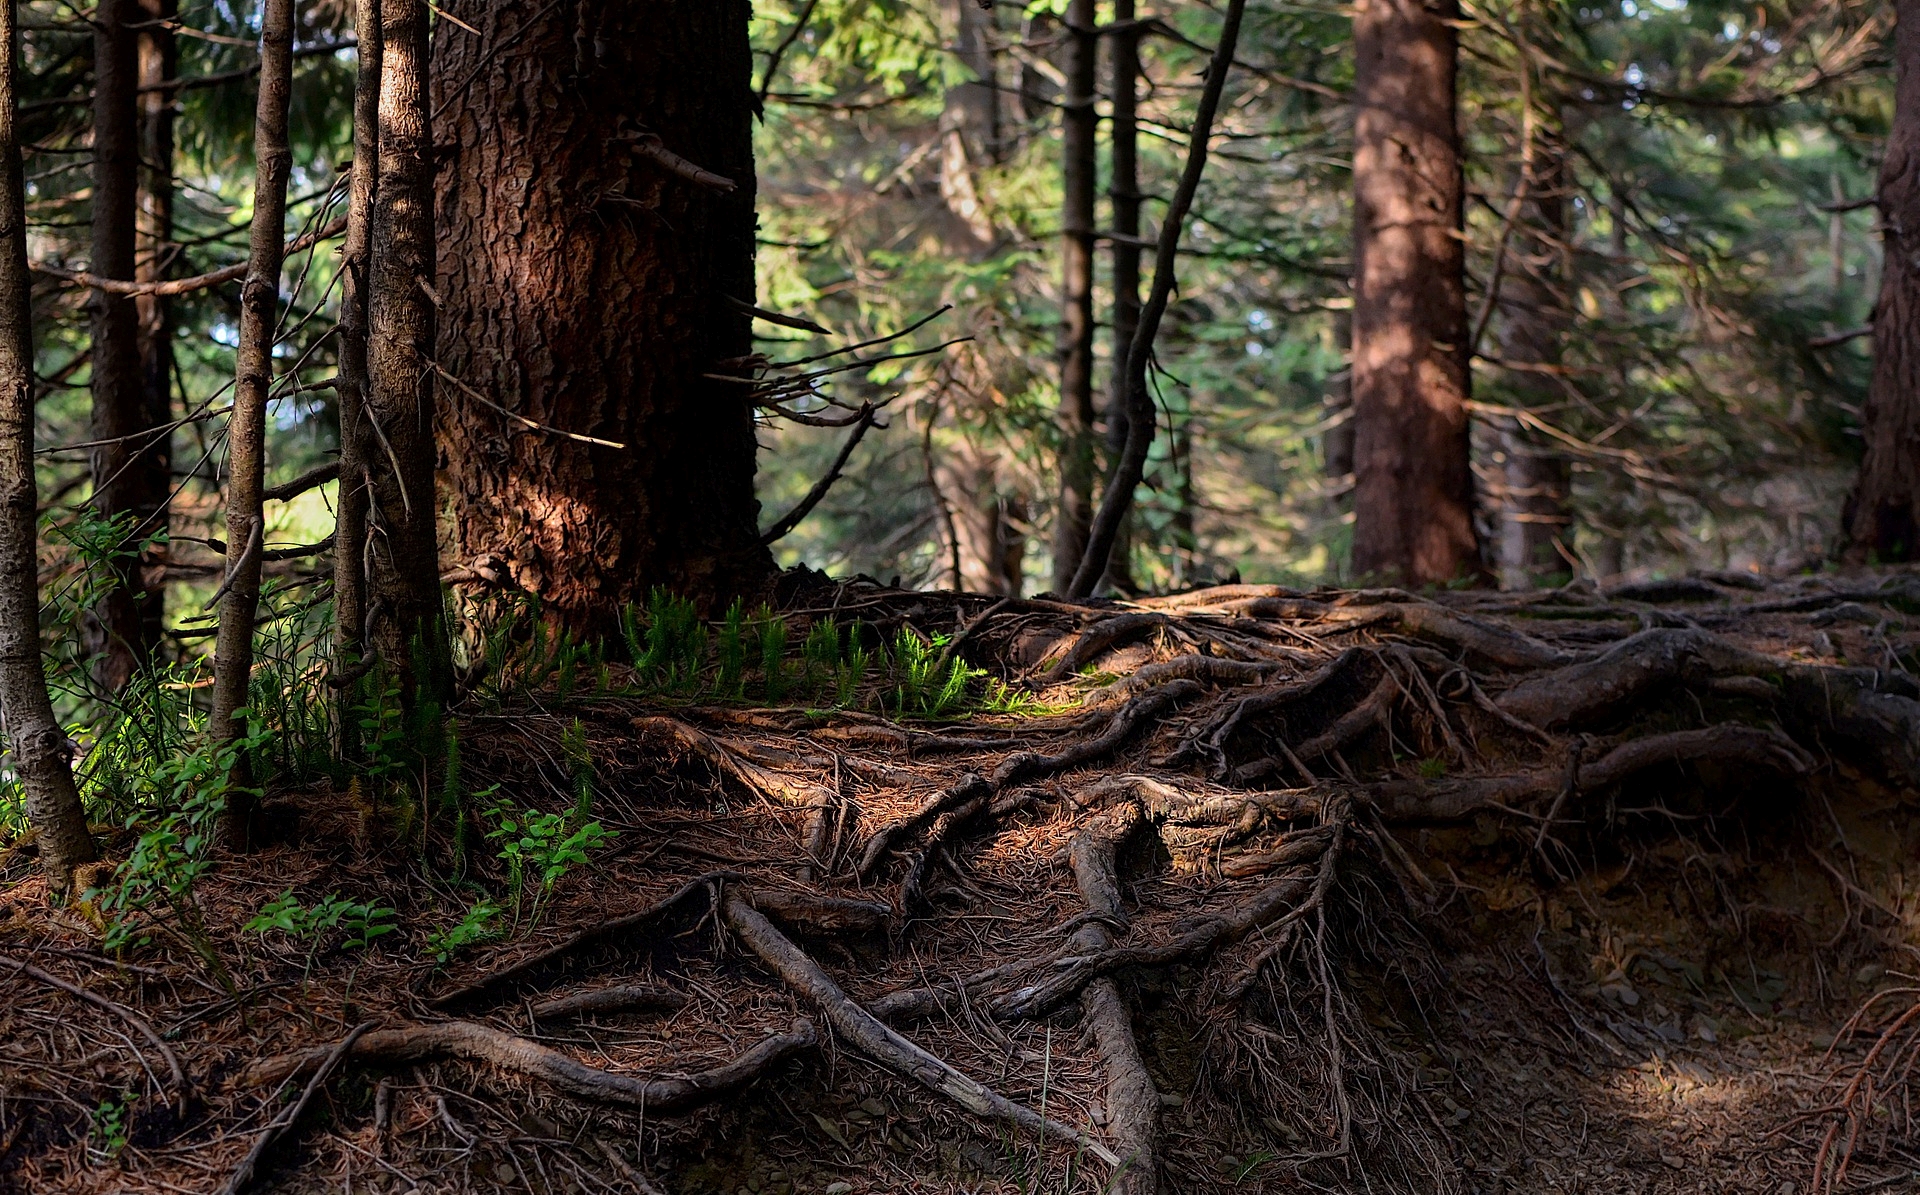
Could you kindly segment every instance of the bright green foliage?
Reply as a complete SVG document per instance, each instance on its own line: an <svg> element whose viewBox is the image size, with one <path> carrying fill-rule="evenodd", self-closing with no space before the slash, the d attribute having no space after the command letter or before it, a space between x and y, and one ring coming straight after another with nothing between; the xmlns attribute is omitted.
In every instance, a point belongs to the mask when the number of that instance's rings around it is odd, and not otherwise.
<svg viewBox="0 0 1920 1195"><path fill-rule="evenodd" d="M128 818L128 828L138 833L133 849L108 882L84 895L108 922L101 946L111 952L147 941L155 931L179 937L201 960L210 972L224 981L226 973L209 936L194 887L214 868L215 832L230 798L237 793L260 796L260 789L237 785L235 775L241 758L266 746L271 734L251 723L247 734L223 745L207 745L159 761L153 770L151 788L142 795L142 808Z"/></svg>
<svg viewBox="0 0 1920 1195"><path fill-rule="evenodd" d="M336 930L340 931L339 947L345 950L364 949L375 939L397 929L395 908L371 903L349 901L337 893L329 895L310 907L304 906L289 888L262 908L243 928L248 932L259 934L279 933L304 942L316 950L326 937Z"/></svg>
<svg viewBox="0 0 1920 1195"><path fill-rule="evenodd" d="M742 695L746 660L745 631L745 616L743 602L737 598L729 605L716 637L717 672L714 684L715 695L722 699L737 699Z"/></svg>
<svg viewBox="0 0 1920 1195"><path fill-rule="evenodd" d="M132 1096L119 1099L107 1098L101 1100L92 1113L88 1144L89 1153L100 1162L109 1163L117 1160L130 1142L131 1132Z"/></svg>
<svg viewBox="0 0 1920 1195"><path fill-rule="evenodd" d="M481 900L469 907L458 922L444 929L432 931L428 934L425 945L437 963L444 965L466 948L498 938L500 934L497 924L502 909L492 900Z"/></svg>
<svg viewBox="0 0 1920 1195"><path fill-rule="evenodd" d="M785 659L788 630L785 621L763 605L755 616L754 623L761 650L764 691L768 703L776 703L782 700L786 693Z"/></svg>
<svg viewBox="0 0 1920 1195"><path fill-rule="evenodd" d="M911 714L932 717L944 717L959 711L966 700L971 682L985 673L967 666L957 655L944 663L941 658L949 637L937 636L925 641L910 628L903 626L896 636L887 664L893 680L894 712L899 715Z"/></svg>
<svg viewBox="0 0 1920 1195"><path fill-rule="evenodd" d="M637 674L644 680L668 692L683 692L698 685L706 654L708 633L693 602L656 587L651 594L644 623L631 605L622 610L620 622Z"/></svg>
<svg viewBox="0 0 1920 1195"><path fill-rule="evenodd" d="M558 881L574 868L587 862L589 853L612 842L618 835L593 819L575 823L575 812L549 813L531 809L517 809L512 802L502 799L487 812L494 823L486 838L499 844L498 857L506 863L508 890L516 926L521 918L523 893L532 888L534 897L527 923L536 924L543 907Z"/></svg>

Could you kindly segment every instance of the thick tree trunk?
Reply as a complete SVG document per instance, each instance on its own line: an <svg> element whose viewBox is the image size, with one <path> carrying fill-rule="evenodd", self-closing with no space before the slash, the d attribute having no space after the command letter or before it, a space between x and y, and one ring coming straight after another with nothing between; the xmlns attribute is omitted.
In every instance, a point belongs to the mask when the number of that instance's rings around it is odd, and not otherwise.
<svg viewBox="0 0 1920 1195"><path fill-rule="evenodd" d="M374 546L367 556L368 601L374 608L374 642L382 661L402 683L403 698L410 703L444 702L451 696L452 670L439 574L435 462L436 247L434 217L434 150L430 130L427 9L424 0L383 0L380 10L381 43L378 158L367 291L367 392L357 452L371 468L368 520Z"/></svg>
<svg viewBox="0 0 1920 1195"><path fill-rule="evenodd" d="M242 288L233 408L229 423L226 516L227 562L220 605L209 732L216 743L237 739L242 729L236 713L248 704L264 539L263 495L266 408L273 377L273 347L283 254L286 194L291 162L288 133L294 0L268 0L262 17L260 79L254 131L255 175L248 272ZM229 800L223 832L228 847L244 848L252 809L237 792Z"/></svg>
<svg viewBox="0 0 1920 1195"><path fill-rule="evenodd" d="M584 631L610 628L623 603L641 601L657 585L715 604L761 583L773 567L757 531L753 422L743 386L707 376L736 373L752 347L748 317L733 303L754 298L754 200L747 0L660 0L645 6L590 0L571 6L497 8L466 0L453 12L488 34L443 37L434 50L435 103L441 107L441 363L474 392L448 383L440 435L462 557L498 556L516 583L543 598L547 612ZM549 428L621 443L622 449L592 445L525 428L484 405L481 398ZM692 177L687 161L732 183L731 190Z"/></svg>
<svg viewBox="0 0 1920 1195"><path fill-rule="evenodd" d="M42 863L52 888L66 890L74 867L98 858L71 771L69 745L52 711L41 658L37 558L37 501L33 455L33 390L30 285L26 256L24 174L17 125L17 26L14 0L0 0L0 723L14 770L25 788L28 817L38 836Z"/></svg>
<svg viewBox="0 0 1920 1195"><path fill-rule="evenodd" d="M1093 393L1094 325L1093 302L1093 243L1097 158L1097 61L1096 6L1094 0L1070 0L1065 15L1067 35L1066 92L1062 99L1062 310L1059 412L1061 442L1059 506L1055 518L1053 591L1066 593L1085 552L1092 518L1096 475L1096 410Z"/></svg>
<svg viewBox="0 0 1920 1195"><path fill-rule="evenodd" d="M1907 561L1920 558L1920 0L1898 0L1894 55L1897 75L1894 117L1880 173L1878 202L1884 234L1883 277L1874 316L1874 367L1863 422L1866 451L1844 518L1848 557L1856 560Z"/></svg>
<svg viewBox="0 0 1920 1195"><path fill-rule="evenodd" d="M1141 196L1139 188L1137 91L1141 72L1140 53L1141 30L1129 27L1137 15L1134 0L1114 0L1113 19L1116 30L1111 36L1111 146L1109 196L1115 236L1111 243L1113 301L1109 384L1105 438L1109 467L1116 465L1125 449L1128 427L1125 363L1141 313ZM1133 518L1131 510L1118 529L1102 585L1127 594L1136 590L1131 564Z"/></svg>
<svg viewBox="0 0 1920 1195"><path fill-rule="evenodd" d="M1509 244L1498 299L1501 360L1506 363L1505 388L1514 404L1523 409L1545 408L1566 398L1561 382L1550 370L1559 364L1571 316L1564 265L1566 236L1564 155L1556 131L1548 129L1522 159L1531 159L1531 173ZM1503 493L1499 508L1500 534L1498 561L1502 587L1524 590L1565 576L1570 570L1566 538L1570 524L1567 503L1570 476L1568 461L1547 438L1508 419L1499 429Z"/></svg>
<svg viewBox="0 0 1920 1195"><path fill-rule="evenodd" d="M169 24L178 17L178 0L139 0L140 24L137 53L140 164L135 276L141 282L163 281L176 266L177 247L173 244L174 214L175 105L178 94L160 85L178 77L177 37ZM163 642L172 458L171 433L141 441L141 456L131 471L143 487L145 536L153 537L153 546L139 560L141 640L149 654ZM163 426L173 420L174 326L171 296L142 295L135 297L143 428Z"/></svg>
<svg viewBox="0 0 1920 1195"><path fill-rule="evenodd" d="M1353 389L1356 473L1353 566L1356 574L1405 584L1444 583L1483 572L1474 528L1467 413L1469 347L1463 277L1462 180L1455 106L1458 6L1451 0L1427 7L1415 0L1362 0L1356 13L1355 142L1355 278Z"/></svg>
<svg viewBox="0 0 1920 1195"><path fill-rule="evenodd" d="M96 290L90 295L92 440L107 441L92 450L93 508L98 516L122 521L128 549L150 534L167 486L164 455L148 451L152 437L138 435L151 427L141 368L139 318L134 298ZM101 0L94 15L95 81L92 118L91 226L90 271L101 278L132 280L136 277L136 214L139 156L137 24L142 16L138 0ZM138 556L118 556L113 563L111 583L97 610L88 646L96 658L96 675L102 684L117 690L147 658L159 625L142 610L147 603Z"/></svg>
<svg viewBox="0 0 1920 1195"><path fill-rule="evenodd" d="M342 257L343 267L337 397L340 434L340 480L337 493L334 568L334 656L338 670L353 669L363 656L367 594L366 565L370 470L382 466L381 458L363 455L370 436L365 420L368 385L367 287L371 252L371 230L378 172L379 102L382 63L379 0L357 0L355 11L357 54L353 125L354 157L349 186L348 223ZM352 729L349 718L341 720L342 750Z"/></svg>

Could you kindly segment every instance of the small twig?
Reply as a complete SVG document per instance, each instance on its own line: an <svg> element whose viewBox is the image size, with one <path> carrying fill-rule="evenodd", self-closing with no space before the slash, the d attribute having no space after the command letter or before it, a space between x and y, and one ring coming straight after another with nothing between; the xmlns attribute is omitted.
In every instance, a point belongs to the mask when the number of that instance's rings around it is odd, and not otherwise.
<svg viewBox="0 0 1920 1195"><path fill-rule="evenodd" d="M0 966L10 966L14 972L65 992L113 1014L142 1035L166 1061L172 1080L179 1090L182 1111L192 1087L177 1056L147 1021L129 1009L111 1000L13 957L0 954Z"/></svg>
<svg viewBox="0 0 1920 1195"><path fill-rule="evenodd" d="M373 1028L375 1022L367 1021L356 1026L332 1048L323 1061L314 1071L294 1104L271 1121L222 1188L221 1195L238 1195L253 1178L257 1167L269 1148L291 1129L315 1093L327 1080L359 1039Z"/></svg>
<svg viewBox="0 0 1920 1195"><path fill-rule="evenodd" d="M872 404L863 404L853 430L828 471L796 505L761 534L760 541L763 545L770 545L790 533L825 497L835 483L839 480L850 457L869 430L878 425L875 410Z"/></svg>
<svg viewBox="0 0 1920 1195"><path fill-rule="evenodd" d="M468 397L529 430L533 430L582 443L622 450L626 448L626 444L566 431L537 422L496 403L462 380L450 373L436 361L429 366L436 374L457 388Z"/></svg>

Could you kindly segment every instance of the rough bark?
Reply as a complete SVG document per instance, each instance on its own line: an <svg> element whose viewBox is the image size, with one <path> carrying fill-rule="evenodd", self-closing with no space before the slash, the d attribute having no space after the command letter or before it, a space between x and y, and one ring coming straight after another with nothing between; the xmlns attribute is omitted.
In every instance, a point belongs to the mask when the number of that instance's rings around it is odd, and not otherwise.
<svg viewBox="0 0 1920 1195"><path fill-rule="evenodd" d="M1549 369L1559 364L1570 317L1563 266L1566 235L1564 155L1554 132L1548 131L1532 146L1528 180L1508 249L1498 300L1501 360L1506 363L1505 390L1515 406L1534 410L1562 401L1566 393ZM1500 540L1497 557L1502 587L1525 590L1570 572L1562 550L1570 524L1566 499L1570 478L1568 460L1544 437L1510 421L1499 428L1502 494L1499 509Z"/></svg>
<svg viewBox="0 0 1920 1195"><path fill-rule="evenodd" d="M159 504L165 500L168 485L164 458L147 451L153 437L136 435L152 426L143 385L139 316L133 298L96 289L89 295L90 341L91 440L107 441L91 451L94 513L124 523L125 546L131 548L152 532ZM138 38L133 27L142 17L138 0L102 0L94 17L95 86L93 95L90 272L96 276L133 281L136 276L136 208L139 177ZM96 675L101 683L117 690L148 657L160 624L143 608L160 600L144 591L138 555L118 555L110 568L111 582L94 614L87 645L96 659Z"/></svg>
<svg viewBox="0 0 1920 1195"><path fill-rule="evenodd" d="M138 175L135 280L150 283L167 277L175 268L178 249L173 240L174 222L175 92L160 85L179 76L177 38L169 23L178 17L178 0L139 0L140 25L137 47L140 170ZM170 525L171 434L163 434L142 442L140 455L131 472L140 488L143 524L155 543L140 557L140 641L149 653L164 640L165 570L170 556L166 538ZM143 427L157 427L171 422L175 324L170 296L143 293L135 298Z"/></svg>
<svg viewBox="0 0 1920 1195"><path fill-rule="evenodd" d="M41 862L54 888L67 888L73 868L98 858L70 768L70 748L52 710L41 660L36 529L37 500L33 456L33 390L30 288L25 239L24 173L17 125L17 27L14 0L0 0L0 229L0 409L0 730L4 732L11 765L25 790L28 817L39 839Z"/></svg>
<svg viewBox="0 0 1920 1195"><path fill-rule="evenodd" d="M378 164L367 291L368 319L367 391L358 452L370 464L369 521L374 548L367 556L368 603L378 608L372 621L375 645L385 665L400 677L407 702L444 701L451 691L451 665L440 585L435 489L434 398L435 310L434 150L430 130L427 8L422 0L384 0L380 7L381 49Z"/></svg>
<svg viewBox="0 0 1920 1195"><path fill-rule="evenodd" d="M1141 198L1138 165L1138 95L1141 30L1131 24L1137 15L1134 0L1115 0L1110 47L1111 97L1109 197L1114 235L1111 244L1113 298L1109 388L1105 440L1109 463L1116 465L1124 452L1129 423L1124 375L1126 357L1141 316ZM1125 594L1137 590L1131 567L1131 514L1119 527L1102 584Z"/></svg>
<svg viewBox="0 0 1920 1195"><path fill-rule="evenodd" d="M365 455L369 433L365 420L368 384L367 288L371 254L373 209L378 177L379 104L382 62L379 0L357 0L354 17L357 45L353 125L354 156L349 186L348 221L343 249L337 401L340 453L334 560L334 656L341 666L352 668L363 654L367 595L366 563L370 470L379 463ZM351 732L350 719L342 719L342 736Z"/></svg>
<svg viewBox="0 0 1920 1195"><path fill-rule="evenodd" d="M707 376L734 373L752 347L748 316L729 301L753 299L754 203L746 0L672 0L642 7L591 0L577 6L498 8L467 0L453 11L486 33L439 39L432 65L446 156L439 173L443 252L440 360L445 368L501 405L543 425L628 445L613 449L531 432L464 398L452 398L439 426L461 555L500 557L517 584L541 596L550 615L581 629L608 629L622 606L661 585L715 604L764 580L773 565L759 539L752 417L741 386ZM658 144L733 185L702 185L625 146Z"/></svg>
<svg viewBox="0 0 1920 1195"><path fill-rule="evenodd" d="M226 513L227 561L220 602L209 732L216 743L236 739L243 728L234 715L248 703L265 529L263 507L266 406L273 379L273 346L284 245L286 193L291 164L288 136L293 21L292 0L268 0L262 20L260 81L254 127L255 173L248 273L242 289L233 408L229 423ZM237 791L229 800L223 831L229 847L244 847L252 809Z"/></svg>
<svg viewBox="0 0 1920 1195"><path fill-rule="evenodd" d="M1060 331L1060 486L1055 528L1052 589L1067 593L1088 542L1096 482L1095 433L1096 410L1093 393L1094 320L1093 308L1093 234L1097 163L1097 38L1095 0L1070 0L1064 17L1067 29L1066 93L1062 99L1062 319Z"/></svg>
<svg viewBox="0 0 1920 1195"><path fill-rule="evenodd" d="M1898 0L1894 43L1896 77L1895 110L1879 177L1878 200L1884 239L1883 274L1873 325L1874 367L1862 423L1866 452L1844 514L1847 554L1856 560L1905 561L1920 558L1920 0Z"/></svg>
<svg viewBox="0 0 1920 1195"><path fill-rule="evenodd" d="M1356 13L1353 377L1356 488L1353 568L1357 574L1408 584L1445 583L1482 572L1473 516L1467 416L1469 338L1463 278L1462 182L1455 98L1458 4L1448 0L1427 8L1417 0L1363 0Z"/></svg>

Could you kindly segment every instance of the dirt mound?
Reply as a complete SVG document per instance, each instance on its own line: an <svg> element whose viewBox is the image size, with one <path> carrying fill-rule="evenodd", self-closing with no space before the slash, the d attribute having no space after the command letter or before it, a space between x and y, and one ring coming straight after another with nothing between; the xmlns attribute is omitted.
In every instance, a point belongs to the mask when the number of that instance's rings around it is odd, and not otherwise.
<svg viewBox="0 0 1920 1195"><path fill-rule="evenodd" d="M1913 1121L1920 851L1920 687L1915 684L1920 578L1898 574L1750 590L1703 580L1682 595L1299 593L1246 585L1118 606L909 594L856 583L797 596L781 631L802 661L763 651L765 689L792 688L787 701L750 703L724 628L685 627L686 668L654 653L578 686L501 657L460 711L453 783L420 776L413 807L346 785L274 792L270 844L203 880L193 898L224 975L172 961L156 946L102 959L80 912L48 913L21 859L8 863L0 1182L19 1190L220 1190L257 1155L256 1189L785 1192L1021 1190L1796 1191L1920 1185ZM913 639L877 682L860 653ZM285 930L336 898L322 931ZM474 911L508 896L490 938Z"/></svg>

